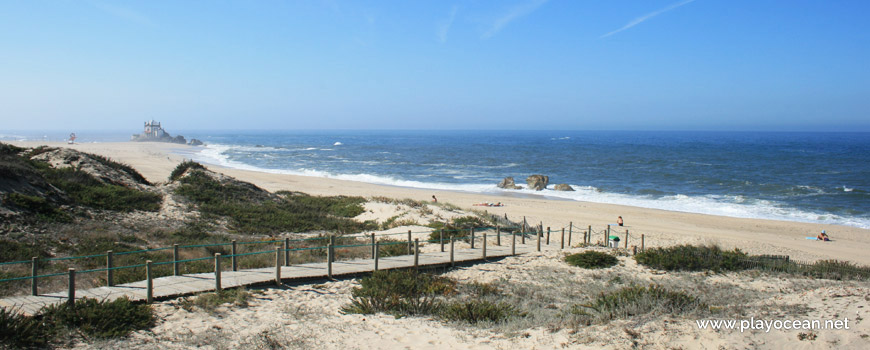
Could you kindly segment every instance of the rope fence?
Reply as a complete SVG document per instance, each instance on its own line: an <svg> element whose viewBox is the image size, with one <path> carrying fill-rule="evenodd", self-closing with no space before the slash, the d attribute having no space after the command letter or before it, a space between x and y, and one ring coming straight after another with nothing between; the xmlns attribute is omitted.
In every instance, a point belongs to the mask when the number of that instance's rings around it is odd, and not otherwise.
<svg viewBox="0 0 870 350"><path fill-rule="evenodd" d="M370 253L377 271L379 255L385 254L389 256L404 255L414 255L414 267L418 264L419 242L440 245L440 251L444 252L448 243L450 248L450 265L454 264L454 246L456 241L467 242L472 249L480 248L485 260L487 244L502 245L502 237L510 237L511 255L516 255L516 244L536 244L539 252L544 239L549 246L552 233L560 234L561 249L565 249L566 239L570 249L575 233L582 236L583 241L573 246L590 245L594 235L605 235L610 233L610 227L595 231L590 224L585 230L572 224L554 229L542 225L529 225L524 218L521 226L514 225L486 227L437 229L376 234L366 232L344 235L331 235L292 239L288 238L251 241L180 245L118 252L108 251L103 254L33 259L0 263L0 267L31 264L30 276L16 276L0 279L0 283L31 280L31 295L38 295L38 280L68 275L72 289L76 274L105 273L104 283L108 286L114 286L115 278L114 271L141 269L133 273L126 273L123 277L129 280L143 273L150 286L155 274L153 268L172 266L171 271L164 269L156 277L185 274L181 268L187 268L186 273L196 273L209 272L212 266L218 280L216 290L220 289L221 260L231 260L232 271L238 271L239 259L270 255L275 255L276 281L280 281L280 266L291 266L291 253L310 252L308 256L297 257L295 261L310 262L325 258L328 266L328 277L332 276L332 263L337 259L336 248L349 260L368 256L365 248L372 248ZM40 268L44 270L49 267L43 265L61 262L74 263L81 260L105 258L105 267L95 267L92 260L84 266L91 268L80 270L67 265L68 271L38 274ZM204 248L209 256L182 259L180 251ZM271 266L269 259L255 258L245 263L252 268ZM116 267L114 259L121 257L139 260ZM390 246L407 246L407 250L381 251ZM412 239L415 234L427 234L425 239ZM244 249L258 249L254 251L238 252L239 247L249 247ZM171 251L169 255L154 255L149 253ZM637 240L636 236L626 232L626 238ZM215 266L203 265L203 261L213 261ZM264 245L273 245L278 247L271 247L255 248ZM391 238L396 236L408 236L399 239ZM528 238L537 242L525 242ZM217 251L207 249L221 247ZM198 263L191 267L185 267L192 263ZM59 267L48 269L56 271Z"/></svg>

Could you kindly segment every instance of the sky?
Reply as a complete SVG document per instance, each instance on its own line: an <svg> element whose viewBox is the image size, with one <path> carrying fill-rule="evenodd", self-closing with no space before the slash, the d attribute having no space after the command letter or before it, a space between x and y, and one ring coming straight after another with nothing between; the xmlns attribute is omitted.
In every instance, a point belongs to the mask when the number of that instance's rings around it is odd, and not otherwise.
<svg viewBox="0 0 870 350"><path fill-rule="evenodd" d="M0 134L5 130L139 130L145 120L158 120L169 130L416 129L587 130L870 131L870 1L664 0L341 1L216 1L0 0Z"/></svg>

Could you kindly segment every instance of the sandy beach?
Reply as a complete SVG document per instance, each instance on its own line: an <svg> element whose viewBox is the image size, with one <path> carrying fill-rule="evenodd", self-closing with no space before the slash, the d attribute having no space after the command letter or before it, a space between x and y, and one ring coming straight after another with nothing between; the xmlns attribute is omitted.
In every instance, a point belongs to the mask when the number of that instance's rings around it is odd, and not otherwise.
<svg viewBox="0 0 870 350"><path fill-rule="evenodd" d="M556 232L572 224L576 227L585 228L590 225L595 232L603 230L621 215L625 220L625 227L612 231L623 237L626 228L632 237L644 234L646 247L665 246L684 243L695 244L717 244L724 248L738 248L751 254L766 254L789 255L792 259L812 261L823 259L845 260L870 266L870 230L845 226L768 220L736 218L650 209L627 206L550 199L536 196L502 196L385 186L352 181L248 171L206 164L210 169L257 185L270 191L285 190L299 191L315 195L379 196L427 201L434 195L441 201L467 209L485 210L494 215L507 216L515 221L525 218L531 224L542 223ZM184 155L198 150L192 146L161 143L143 143L129 142L73 144L29 141L9 143L24 147L34 147L45 144L54 147L69 147L82 151L106 156L134 167L153 183L166 182L171 171L185 159ZM823 242L808 240L804 237L813 236L825 229L833 241ZM501 202L504 207L477 207L474 203ZM640 242L630 240L629 246ZM602 238L593 237L593 242Z"/></svg>

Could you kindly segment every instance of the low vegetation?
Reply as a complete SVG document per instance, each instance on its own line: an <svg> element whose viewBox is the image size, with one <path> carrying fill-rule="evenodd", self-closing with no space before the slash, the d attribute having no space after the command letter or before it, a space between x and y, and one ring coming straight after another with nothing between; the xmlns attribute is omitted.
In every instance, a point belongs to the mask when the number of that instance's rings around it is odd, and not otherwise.
<svg viewBox="0 0 870 350"><path fill-rule="evenodd" d="M569 255L565 257L565 261L570 265L588 269L594 269L607 268L617 264L618 260L615 256L602 252L591 250L584 251L586 252Z"/></svg>
<svg viewBox="0 0 870 350"><path fill-rule="evenodd" d="M749 256L737 249L730 251L725 251L716 246L702 246L680 245L663 248L651 248L635 255L635 259L638 263L652 268L670 271L702 271L706 270L717 271L738 271L746 268L741 262Z"/></svg>
<svg viewBox="0 0 870 350"><path fill-rule="evenodd" d="M702 311L708 307L695 297L680 291L672 291L658 285L648 286L628 286L606 294L602 294L587 304L575 305L571 313L587 315L600 322L605 322L615 319L620 319L653 313L672 315L686 314L698 311Z"/></svg>
<svg viewBox="0 0 870 350"><path fill-rule="evenodd" d="M252 294L244 288L236 288L232 289L224 289L218 292L204 293L191 297L186 298L181 301L180 305L184 310L193 311L197 309L212 313L216 312L217 308L222 305L229 305L237 307L247 307L250 298Z"/></svg>
<svg viewBox="0 0 870 350"><path fill-rule="evenodd" d="M436 314L441 310L443 303L442 297L455 293L456 283L449 279L429 274L419 273L410 270L374 272L372 276L364 278L360 281L361 287L354 288L352 292L353 299L350 304L343 307L341 311L345 313L359 313L363 314L384 313L400 316L417 315L431 315Z"/></svg>
<svg viewBox="0 0 870 350"><path fill-rule="evenodd" d="M465 322L475 324L483 322L496 323L503 322L513 317L520 315L519 311L509 304L502 302L493 302L486 300L468 300L448 303L441 313L442 317L447 320Z"/></svg>
<svg viewBox="0 0 870 350"><path fill-rule="evenodd" d="M436 316L444 320L464 322L474 324L482 322L497 323L519 315L519 311L507 303L465 298L457 292L462 291L476 291L482 294L497 293L497 288L488 285L476 284L468 286L461 286L454 280L444 277L407 270L377 271L370 277L360 280L361 286L353 290L351 303L342 307L341 312L366 314L385 313L399 317L416 315L429 316Z"/></svg>
<svg viewBox="0 0 870 350"><path fill-rule="evenodd" d="M870 279L870 267L859 266L849 262L833 260L823 260L812 263L804 263L792 261L783 256L749 255L736 249L732 251L725 251L715 246L700 246L682 245L665 248L653 248L637 254L635 258L638 263L652 268L670 271L711 271L718 272L727 271L756 270L790 274L801 276L839 280L865 280Z"/></svg>
<svg viewBox="0 0 870 350"><path fill-rule="evenodd" d="M306 232L316 230L322 230L342 232L356 232L364 230L367 226L350 219L363 211L362 203L366 201L359 197L318 197L295 193L283 192L275 196L250 184L241 182L222 182L201 171L194 170L177 180L182 184L176 190L176 194L183 196L197 206L201 213L215 217L223 217L229 219L231 231L248 234L271 234L285 232Z"/></svg>
<svg viewBox="0 0 870 350"><path fill-rule="evenodd" d="M123 337L136 330L151 328L154 321L152 309L148 305L132 303L129 299L123 298L112 301L101 301L85 298L76 301L73 305L63 303L45 307L35 316L26 316L0 308L0 349L7 345L11 348L45 348L59 342L68 342L69 335L78 335L87 339L101 339Z"/></svg>

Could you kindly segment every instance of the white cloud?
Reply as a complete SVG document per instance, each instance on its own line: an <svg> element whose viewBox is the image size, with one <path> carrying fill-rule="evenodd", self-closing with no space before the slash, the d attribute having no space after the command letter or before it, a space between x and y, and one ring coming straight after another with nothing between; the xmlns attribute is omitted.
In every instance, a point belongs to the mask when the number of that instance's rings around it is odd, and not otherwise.
<svg viewBox="0 0 870 350"><path fill-rule="evenodd" d="M633 27L643 22L659 15L677 8L692 2L696 0L685 0L680 2L672 4L664 8L651 12L633 20L628 23L624 26L618 29L603 35L598 38L605 38L613 35Z"/></svg>
<svg viewBox="0 0 870 350"><path fill-rule="evenodd" d="M450 13L449 17L445 20L439 23L437 27L437 33L439 42L444 43L447 41L447 36L450 29L454 21L456 15L458 11L458 6L453 6Z"/></svg>
<svg viewBox="0 0 870 350"><path fill-rule="evenodd" d="M492 37L513 21L529 14L533 12L546 3L549 0L531 0L533 1L518 5L512 8L506 13L494 21L490 27L481 37L483 39L488 39Z"/></svg>

